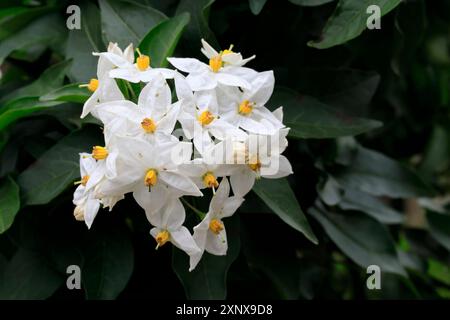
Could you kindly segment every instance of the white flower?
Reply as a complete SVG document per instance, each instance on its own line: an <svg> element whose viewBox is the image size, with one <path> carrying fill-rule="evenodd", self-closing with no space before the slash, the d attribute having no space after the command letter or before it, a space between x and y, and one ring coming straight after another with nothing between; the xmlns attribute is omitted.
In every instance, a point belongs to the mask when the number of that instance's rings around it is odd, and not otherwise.
<svg viewBox="0 0 450 320"><path fill-rule="evenodd" d="M156 145L140 138L118 137L116 143L117 147L120 151L117 161L117 166L120 173L114 178L107 181L101 185L98 192L100 197L107 196L119 195L132 192L135 199L142 208L150 215L162 208L165 204L170 195L179 196L186 195L201 196L202 194L195 184L187 177L178 172L175 164L172 158L172 150L182 143L177 140L159 141Z"/></svg>
<svg viewBox="0 0 450 320"><path fill-rule="evenodd" d="M195 227L194 228L194 239L201 251L200 253L191 255L190 264L190 270L194 269L200 260L205 250L214 255L225 255L228 248L227 237L224 222L223 224L222 219L233 215L235 211L239 208L244 200L242 197L236 196L229 197L230 187L227 178L223 178L217 191L211 200L209 210L202 222Z"/></svg>
<svg viewBox="0 0 450 320"><path fill-rule="evenodd" d="M131 43L127 49L130 48L125 56L120 54L121 53L111 52L93 53L109 60L113 65L117 67L109 72L110 77L113 78L123 79L134 83L150 81L155 75L161 74L166 78L173 78L173 70L165 68L151 68L151 60L149 56L143 54L137 49L139 55L134 64L134 55L128 53L133 51L133 47Z"/></svg>
<svg viewBox="0 0 450 320"><path fill-rule="evenodd" d="M219 114L219 108L214 90L205 91L192 93L190 88L184 77L177 73L175 75L175 83L177 95L181 103L181 110L178 119L182 126L184 133L188 139L192 139L197 150L201 153L213 144L211 136L223 141L226 137L233 137L239 140L245 140L247 136L245 132L223 120Z"/></svg>
<svg viewBox="0 0 450 320"><path fill-rule="evenodd" d="M240 90L236 88L228 87L222 87L218 88L217 92L222 118L235 126L240 127L252 133L263 134L273 134L278 130L284 127L283 123L278 119L280 111L282 116L282 109L278 110L276 116L264 106L272 94L274 86L274 76L272 71L266 71L258 74L251 82L252 88Z"/></svg>
<svg viewBox="0 0 450 320"><path fill-rule="evenodd" d="M291 165L288 159L281 154L285 149L287 145L286 135L290 129L282 129L277 137L278 143L273 146L274 142L268 143L270 136L257 136L257 140L254 144L256 148L249 148L249 141L243 142L233 142L234 158L243 160L237 164L235 171L231 174L230 179L234 194L242 196L246 195L252 188L256 179L263 178L275 179L285 177L293 173ZM223 148L223 146L218 145L217 148Z"/></svg>
<svg viewBox="0 0 450 320"><path fill-rule="evenodd" d="M176 122L180 107L180 103L171 104L171 92L169 87L162 75L156 75L142 90L139 96L137 105L131 101L125 100L114 101L98 105L97 110L98 118L105 124L105 134L109 138L115 135L119 135L136 137L140 137L151 141L165 139L170 139Z"/></svg>
<svg viewBox="0 0 450 320"><path fill-rule="evenodd" d="M241 66L253 58L243 59L241 55L228 50L218 53L208 44L202 39L203 47L202 52L209 58L209 65L193 58L168 58L168 61L177 69L184 72L189 73L186 79L193 91L208 90L214 89L219 84L250 89L251 85L247 79L256 73L255 71Z"/></svg>
<svg viewBox="0 0 450 320"><path fill-rule="evenodd" d="M76 206L74 211L74 215L77 220L82 221L84 220L88 228L90 228L96 216L101 204L107 203L111 210L114 205L120 198L112 198L108 197L102 200L95 198L96 188L103 178L105 173L104 167L89 154L85 153L80 153L80 170L81 180L74 183L79 185L74 193L73 202Z"/></svg>
<svg viewBox="0 0 450 320"><path fill-rule="evenodd" d="M182 225L185 219L185 210L179 199L175 197L171 197L160 211L155 214L147 217L151 224L155 226L155 227L151 229L150 233L155 239L157 243L157 249L165 244L165 243L170 242L178 248L184 251L190 256L197 255L200 251L188 229Z"/></svg>
<svg viewBox="0 0 450 320"><path fill-rule="evenodd" d="M91 111L95 117L96 115L94 106L100 103L116 100L124 99L124 98L114 79L109 78L109 71L115 67L106 58L100 57L98 62L97 73L97 77L90 80L89 84L82 85L79 87L87 87L89 91L93 92L91 96L84 104L81 118L86 117ZM110 43L108 47L108 53L120 55L129 55L129 48L126 49L124 54L116 44Z"/></svg>

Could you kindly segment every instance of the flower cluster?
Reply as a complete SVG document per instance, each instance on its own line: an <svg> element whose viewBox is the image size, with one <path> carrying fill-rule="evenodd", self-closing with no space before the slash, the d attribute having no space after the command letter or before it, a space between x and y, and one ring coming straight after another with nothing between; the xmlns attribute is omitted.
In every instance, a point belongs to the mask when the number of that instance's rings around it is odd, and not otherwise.
<svg viewBox="0 0 450 320"><path fill-rule="evenodd" d="M192 58L167 58L176 69L152 68L150 57L141 53L138 48L136 60L132 44L123 51L115 44L110 44L106 52L93 54L99 57L97 77L84 86L93 93L84 105L81 117L91 114L103 123L104 146L93 146L92 152L80 154L81 179L74 194L75 218L86 223L89 229L101 205L110 209L127 194L131 193L136 201L145 211L148 220L153 227L150 232L157 242L157 248L169 242L187 253L190 257L190 270L194 269L205 251L215 255L225 255L228 247L225 226L222 220L234 214L243 202L245 196L252 188L257 178L282 178L292 173L290 162L281 154L287 146L286 136L289 129L282 124L283 114L281 107L271 113L265 106L273 91L274 76L272 71L258 72L244 66L252 57L245 59L231 48L218 52L202 39L202 53L210 60L207 64ZM202 197L203 193L212 195L209 210L206 214L195 208L187 196ZM184 226L185 206L189 207L201 221L193 230L193 234ZM140 86L139 95L135 90Z"/></svg>

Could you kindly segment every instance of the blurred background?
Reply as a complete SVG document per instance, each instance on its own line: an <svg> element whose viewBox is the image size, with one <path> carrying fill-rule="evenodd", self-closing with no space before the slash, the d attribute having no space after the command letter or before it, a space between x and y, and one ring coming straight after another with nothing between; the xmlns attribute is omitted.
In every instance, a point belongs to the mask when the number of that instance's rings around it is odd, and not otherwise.
<svg viewBox="0 0 450 320"><path fill-rule="evenodd" d="M3 0L0 4L0 262L0 299L242 299L450 299L450 0L173 0L25 1ZM73 182L79 179L78 154L102 142L101 128L94 118L79 119L82 106L90 92L77 86L95 77L97 60L91 53L105 51L109 41L116 42L123 48L131 42L153 58L153 66L163 66L167 55L205 59L200 52L200 38L204 38L218 50L233 46L246 57L256 54L256 58L248 66L258 71L275 70L276 86L269 108L284 107L284 122L291 128L286 155L293 165L294 175L279 181L259 182L235 216L226 223L230 245L227 257L206 256L195 272L187 273L187 256L168 245L156 251L154 240L149 234L150 226L141 208L129 197L118 203L112 212L100 211L91 230L73 218ZM79 265L82 271L82 290L68 290L66 284L68 265ZM381 290L369 290L366 285L368 265L379 265L381 272ZM373 3L380 8L380 29L367 30L367 7ZM66 9L74 3L79 7L80 29L68 29L76 23L77 9ZM188 225L195 225L195 218L189 214ZM197 202L199 208L207 208L207 203Z"/></svg>

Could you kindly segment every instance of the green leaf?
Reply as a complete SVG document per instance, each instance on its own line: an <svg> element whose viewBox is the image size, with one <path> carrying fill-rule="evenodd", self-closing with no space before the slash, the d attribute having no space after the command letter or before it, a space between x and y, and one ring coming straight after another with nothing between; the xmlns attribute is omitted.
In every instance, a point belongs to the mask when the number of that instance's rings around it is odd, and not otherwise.
<svg viewBox="0 0 450 320"><path fill-rule="evenodd" d="M78 83L73 84L69 84L62 87L54 90L40 97L39 101L61 101L66 102L83 103L90 97L91 93L85 88L80 88Z"/></svg>
<svg viewBox="0 0 450 320"><path fill-rule="evenodd" d="M69 71L69 78L75 82L87 82L92 78L97 78L97 64L98 58L92 55L93 52L100 52L104 50L104 46L102 38L100 12L97 6L90 2L85 1L79 6L82 14L81 23L81 29L69 30L68 37L65 49L66 58L74 60Z"/></svg>
<svg viewBox="0 0 450 320"><path fill-rule="evenodd" d="M251 12L255 15L258 15L262 10L267 1L268 0L249 0L249 4Z"/></svg>
<svg viewBox="0 0 450 320"><path fill-rule="evenodd" d="M49 108L53 107L62 103L63 102L57 101L50 101L42 102L37 98L33 98L30 97L26 98L22 98L15 100L8 104L4 106L3 111L0 115L0 132L19 119L30 115L36 112Z"/></svg>
<svg viewBox="0 0 450 320"><path fill-rule="evenodd" d="M277 88L268 104L275 108L279 106L283 106L284 116L284 122L286 126L291 128L289 136L295 138L316 138L320 139L356 135L372 130L381 126L380 122L373 120L348 116L339 110L334 109L311 97L307 96L302 96L294 91L286 88Z"/></svg>
<svg viewBox="0 0 450 320"><path fill-rule="evenodd" d="M404 219L401 213L391 208L375 197L363 192L352 189L346 189L343 199L339 202L338 206L344 210L354 210L363 212L367 214L382 223L387 224L398 224L402 223Z"/></svg>
<svg viewBox="0 0 450 320"><path fill-rule="evenodd" d="M383 272L388 272L406 276L406 273L399 261L394 243L387 229L381 224L375 220L365 215L355 214L348 212L344 215L335 213L329 213L318 207L312 207L309 212L322 226L327 234L336 245L353 261L364 269L371 265L378 265Z"/></svg>
<svg viewBox="0 0 450 320"><path fill-rule="evenodd" d="M450 216L447 214L443 214L435 212L428 211L426 215L430 230L430 233L433 238L445 248L450 251Z"/></svg>
<svg viewBox="0 0 450 320"><path fill-rule="evenodd" d="M287 224L298 231L302 233L311 241L317 245L318 241L309 224L288 182L284 177L280 179L261 179L257 181L253 188L253 190L265 203L277 215Z"/></svg>
<svg viewBox="0 0 450 320"><path fill-rule="evenodd" d="M444 264L441 262L437 260L431 258L429 259L428 260L428 274L433 278L449 286L450 286L450 268L448 264Z"/></svg>
<svg viewBox="0 0 450 320"><path fill-rule="evenodd" d="M422 180L415 172L408 168L380 153L358 146L354 151L348 164L336 172L333 176L344 189L354 189L363 191L376 196L387 196L393 198L405 198L423 196L432 196L434 193L433 189L426 184Z"/></svg>
<svg viewBox="0 0 450 320"><path fill-rule="evenodd" d="M291 3L302 6L317 6L334 1L335 0L289 0Z"/></svg>
<svg viewBox="0 0 450 320"><path fill-rule="evenodd" d="M319 49L323 49L342 44L359 36L367 27L367 20L371 15L365 12L370 5L376 5L380 7L381 11L381 16L383 16L392 10L403 1L401 0L340 0L333 14L327 22L318 41L312 41L308 42L308 45Z"/></svg>
<svg viewBox="0 0 450 320"><path fill-rule="evenodd" d="M105 300L115 299L123 290L127 284L133 271L134 265L134 256L132 244L126 230L119 228L110 228L96 229L96 234L89 241L89 245L85 254L85 261L82 271L82 283L85 289L87 299L94 300L100 299Z"/></svg>
<svg viewBox="0 0 450 320"><path fill-rule="evenodd" d="M139 45L141 52L150 56L151 58L151 65L154 67L163 67L167 66L168 62L166 58L171 56L175 49L184 29L190 20L188 12L162 22L151 30L144 38Z"/></svg>
<svg viewBox="0 0 450 320"><path fill-rule="evenodd" d="M4 271L3 280L0 284L0 299L15 300L30 300L45 299L49 297L61 286L64 281L64 277L51 268L43 255L35 252L20 248L6 266Z"/></svg>
<svg viewBox="0 0 450 320"><path fill-rule="evenodd" d="M50 14L37 19L28 24L25 28L10 36L0 42L0 64L2 64L5 58L15 50L19 50L28 47L39 45L46 45L55 44L62 41L63 33L63 28L60 27L64 25L64 21L56 14Z"/></svg>
<svg viewBox="0 0 450 320"><path fill-rule="evenodd" d="M6 177L0 184L0 234L6 231L12 224L16 215L20 208L19 188L18 186L11 177Z"/></svg>
<svg viewBox="0 0 450 320"><path fill-rule="evenodd" d="M201 46L200 40L203 38L215 47L219 47L218 43L215 37L208 24L209 12L211 6L216 0L181 0L177 8L176 13L178 15L184 12L189 13L191 19L183 35L183 36L189 43L189 45L196 46Z"/></svg>
<svg viewBox="0 0 450 320"><path fill-rule="evenodd" d="M228 250L226 256L216 256L205 252L201 260L194 270L189 273L189 257L182 251L174 247L172 258L172 267L183 285L187 299L199 300L210 299L217 300L226 298L227 293L226 282L228 270L239 254L240 248L239 218L235 216L224 220L227 233L228 245Z"/></svg>
<svg viewBox="0 0 450 320"><path fill-rule="evenodd" d="M30 84L22 87L1 98L0 101L4 102L4 101L26 97L38 97L42 95L46 94L50 91L62 86L64 78L72 61L64 61L59 63L58 63L51 66L42 73L39 78Z"/></svg>
<svg viewBox="0 0 450 320"><path fill-rule="evenodd" d="M93 145L97 145L99 141L98 136L100 132L91 128L87 128L75 132L62 139L54 146L45 153L32 165L19 175L18 182L22 192L23 203L26 205L46 204L61 193L79 177L79 153L89 151Z"/></svg>
<svg viewBox="0 0 450 320"><path fill-rule="evenodd" d="M131 43L138 44L149 31L152 28L167 18L164 14L150 7L131 0L119 0L115 1L109 0L99 0L102 26L103 33L104 31L105 42L117 42L121 48L128 46Z"/></svg>

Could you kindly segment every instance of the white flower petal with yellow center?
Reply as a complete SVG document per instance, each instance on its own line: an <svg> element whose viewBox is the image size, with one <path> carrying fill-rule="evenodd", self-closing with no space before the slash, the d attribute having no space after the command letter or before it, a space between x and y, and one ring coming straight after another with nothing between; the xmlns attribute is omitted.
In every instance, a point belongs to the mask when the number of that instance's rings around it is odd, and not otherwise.
<svg viewBox="0 0 450 320"><path fill-rule="evenodd" d="M157 243L156 247L157 249L169 242L178 248L184 251L190 256L197 255L200 251L188 229L183 226L185 218L185 210L179 199L175 197L170 197L164 207L155 214L148 217L149 222L155 227L151 229L150 233L155 239Z"/></svg>
<svg viewBox="0 0 450 320"><path fill-rule="evenodd" d="M228 50L217 52L202 39L203 45L202 52L209 58L209 65L193 58L178 58L172 57L167 60L177 69L188 74L186 79L193 91L210 90L216 88L218 84L235 87L250 89L251 85L248 80L255 72L250 69L241 67L254 57L243 60L241 55L233 53Z"/></svg>
<svg viewBox="0 0 450 320"><path fill-rule="evenodd" d="M151 81L155 76L160 75L167 79L173 78L173 70L165 68L151 68L151 58L137 50L138 56L134 63L134 56L130 55L125 56L118 54L115 52L111 52L93 53L105 58L111 62L116 67L109 72L109 76L112 78L123 79L134 83ZM131 43L129 47L132 47Z"/></svg>
<svg viewBox="0 0 450 320"><path fill-rule="evenodd" d="M175 77L175 83L177 95L180 100L181 106L181 110L178 119L183 129L184 133L188 139L193 139L194 146L201 154L213 144L212 137L222 140L231 137L242 141L247 138L247 134L243 131L223 120L218 113L219 108L214 90L211 90L193 93L190 88L185 78L176 72Z"/></svg>
<svg viewBox="0 0 450 320"><path fill-rule="evenodd" d="M110 78L109 73L114 67L112 63L104 57L99 57L97 71L97 78L90 79L89 83L82 86L93 93L84 104L81 116L82 119L91 113L96 117L96 110L95 108L98 104L110 101L124 99L123 95L117 85L114 79ZM108 52L112 54L124 56L129 55L130 48L128 47L123 54L116 43L110 43L108 47ZM132 54L132 47L131 52Z"/></svg>
<svg viewBox="0 0 450 320"><path fill-rule="evenodd" d="M183 195L201 196L202 194L196 185L187 177L177 171L177 167L172 158L172 150L183 143L177 140L165 141L160 141L156 144L140 138L122 137L118 137L116 144L120 151L117 161L117 167L120 174L102 184L99 189L99 197L106 196L114 196L132 192L135 199L142 208L146 211L147 215L151 215L163 207L171 194L179 197Z"/></svg>
<svg viewBox="0 0 450 320"><path fill-rule="evenodd" d="M242 197L236 196L229 197L230 187L227 178L223 178L217 191L211 200L209 210L202 222L195 227L193 237L201 251L197 254L191 255L190 262L190 270L193 270L201 259L202 255L205 250L211 254L216 255L225 255L228 248L227 237L223 218L232 216L241 205L244 200Z"/></svg>
<svg viewBox="0 0 450 320"><path fill-rule="evenodd" d="M232 124L253 133L260 134L273 134L285 126L279 118L282 118L282 109L277 109L276 115L269 111L265 106L267 102L272 94L274 86L274 77L272 71L260 72L251 82L253 88L249 90L243 89L242 91L235 88L220 86L217 91L217 96L220 107L219 111L223 119Z"/></svg>
<svg viewBox="0 0 450 320"><path fill-rule="evenodd" d="M178 115L180 108L180 103L171 104L171 94L170 89L164 78L159 74L147 84L140 93L137 105L131 101L125 100L114 101L102 104L97 107L98 118L103 122L105 135L109 137L117 135L136 137L140 137L150 141L170 140Z"/></svg>

